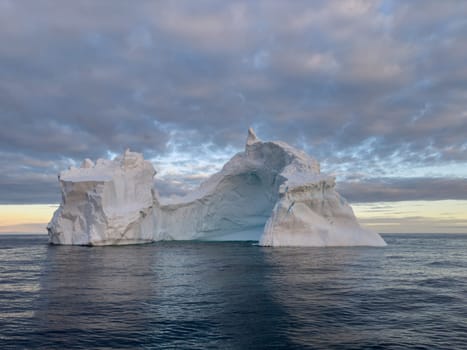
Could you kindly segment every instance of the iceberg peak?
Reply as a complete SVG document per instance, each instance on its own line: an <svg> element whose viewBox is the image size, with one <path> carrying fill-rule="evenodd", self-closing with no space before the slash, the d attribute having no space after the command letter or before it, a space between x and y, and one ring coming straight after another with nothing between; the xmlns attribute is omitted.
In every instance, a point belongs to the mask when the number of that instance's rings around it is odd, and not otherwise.
<svg viewBox="0 0 467 350"><path fill-rule="evenodd" d="M81 168L90 168L94 167L94 165L93 161L88 158L87 158L85 159L84 159L80 167Z"/></svg>
<svg viewBox="0 0 467 350"><path fill-rule="evenodd" d="M248 130L248 136L246 142L246 146L249 146L253 144L261 141L257 136L252 127L251 126Z"/></svg>

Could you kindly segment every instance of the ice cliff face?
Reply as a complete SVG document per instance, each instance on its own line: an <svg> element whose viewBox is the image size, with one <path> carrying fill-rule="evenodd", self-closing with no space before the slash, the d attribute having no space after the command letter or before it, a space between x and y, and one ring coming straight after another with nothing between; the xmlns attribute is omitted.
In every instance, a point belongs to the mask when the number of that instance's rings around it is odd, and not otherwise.
<svg viewBox="0 0 467 350"><path fill-rule="evenodd" d="M95 165L87 158L79 168L71 168L60 173L59 178L62 195L62 202L53 217L47 228L50 242L56 244L97 245L126 244L150 242L154 240L153 231L155 217L153 207L158 204L153 187L153 178L156 173L151 163L144 160L141 154L126 151L123 155L113 160L107 160L99 159Z"/></svg>
<svg viewBox="0 0 467 350"><path fill-rule="evenodd" d="M50 241L57 244L88 244L92 245L141 243L152 241L172 239L181 240L198 239L221 240L259 240L262 246L341 246L355 245L384 246L385 242L378 234L364 230L359 225L350 206L334 189L334 178L321 175L318 162L304 153L282 142L261 142L250 128L244 152L239 153L226 163L220 172L213 175L196 190L184 197L159 200L152 186L153 166L136 153L128 152L112 161L98 160L96 165L87 159L80 168L62 172L59 177L62 189L62 203L48 226Z"/></svg>

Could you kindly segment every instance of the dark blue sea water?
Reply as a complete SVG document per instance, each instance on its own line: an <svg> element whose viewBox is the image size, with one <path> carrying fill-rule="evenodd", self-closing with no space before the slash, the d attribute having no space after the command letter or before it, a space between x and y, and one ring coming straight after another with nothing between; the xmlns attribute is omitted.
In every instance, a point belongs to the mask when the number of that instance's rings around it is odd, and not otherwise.
<svg viewBox="0 0 467 350"><path fill-rule="evenodd" d="M273 348L282 349L467 349L467 235L384 235L389 247L381 248L261 248L250 242L207 243L203 242L166 242L148 245L116 247L80 247L48 246L46 236L0 235L0 349L29 348L54 349L128 348L141 349L250 349Z"/></svg>

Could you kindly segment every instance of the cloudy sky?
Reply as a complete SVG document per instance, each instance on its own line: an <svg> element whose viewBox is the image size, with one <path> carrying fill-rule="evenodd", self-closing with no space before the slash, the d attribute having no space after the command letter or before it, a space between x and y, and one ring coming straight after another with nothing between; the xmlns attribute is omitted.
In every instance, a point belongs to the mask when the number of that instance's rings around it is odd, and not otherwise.
<svg viewBox="0 0 467 350"><path fill-rule="evenodd" d="M59 171L86 158L111 158L128 147L140 152L153 161L158 172L156 185L162 194L183 193L220 168L225 161L243 148L247 128L252 125L261 139L279 139L304 149L322 162L322 170L337 175L340 192L352 203L362 222L382 232L467 232L467 41L467 2L450 0L378 1L273 1L113 1L0 0L0 231L15 231L14 227L46 222L60 198L56 175Z"/></svg>

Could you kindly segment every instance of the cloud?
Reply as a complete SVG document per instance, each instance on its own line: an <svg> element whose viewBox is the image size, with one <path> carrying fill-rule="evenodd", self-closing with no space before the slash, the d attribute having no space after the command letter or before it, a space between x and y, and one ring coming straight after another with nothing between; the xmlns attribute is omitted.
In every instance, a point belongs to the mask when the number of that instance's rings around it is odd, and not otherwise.
<svg viewBox="0 0 467 350"><path fill-rule="evenodd" d="M54 1L3 1L0 6L0 67L0 151L12 157L0 183L0 197L3 202L35 202L41 198L53 199L42 190L56 191L56 185L33 180L42 174L54 179L58 169L85 158L107 157L129 147L152 159L164 158L164 166L174 166L167 157L174 155L172 144L177 143L177 153L192 157L196 163L209 158L206 153L193 151L203 146L214 152L234 153L242 148L247 126L254 125L263 139L280 139L305 149L324 163L326 169L340 173L343 180L362 173L367 178L409 175L414 167L424 169L433 165L446 168L467 163L467 82L466 47L467 25L467 4L435 1L268 1L138 1L83 1L58 4ZM43 168L25 166L25 158L49 164ZM450 176L463 176L461 170Z"/></svg>
<svg viewBox="0 0 467 350"><path fill-rule="evenodd" d="M359 222L364 226L371 230L381 233L437 233L435 234L444 233L465 233L467 229L467 220L459 219L453 219L445 220L438 218L433 218L421 216L415 217L385 218L384 217L367 219L369 218L359 219Z"/></svg>
<svg viewBox="0 0 467 350"><path fill-rule="evenodd" d="M47 232L46 229L47 224L45 223L31 223L27 224L10 225L6 226L0 226L0 233L19 233L40 234L44 234Z"/></svg>
<svg viewBox="0 0 467 350"><path fill-rule="evenodd" d="M375 178L352 182L343 182L338 185L339 192L351 202L386 202L416 200L446 200L450 199L457 200L467 200L467 178Z"/></svg>

